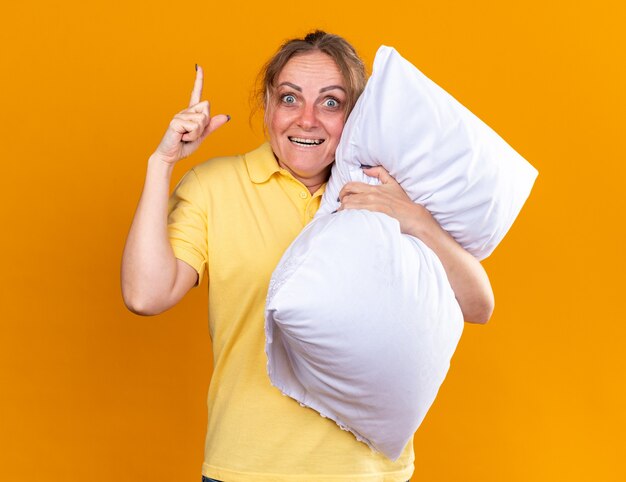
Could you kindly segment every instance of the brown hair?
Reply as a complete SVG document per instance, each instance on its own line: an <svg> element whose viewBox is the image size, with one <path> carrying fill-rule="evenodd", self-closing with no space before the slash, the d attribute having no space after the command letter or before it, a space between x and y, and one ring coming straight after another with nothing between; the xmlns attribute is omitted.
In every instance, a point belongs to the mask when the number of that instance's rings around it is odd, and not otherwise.
<svg viewBox="0 0 626 482"><path fill-rule="evenodd" d="M351 111L364 88L367 80L364 64L352 46L344 39L338 35L330 34L320 30L317 30L308 34L302 39L298 38L285 41L274 55L263 67L257 78L257 86L254 96L253 112L261 108L267 110L269 101L274 88L276 80L283 68L292 57L316 51L322 52L330 56L336 63L345 82L347 95L346 104L346 117Z"/></svg>

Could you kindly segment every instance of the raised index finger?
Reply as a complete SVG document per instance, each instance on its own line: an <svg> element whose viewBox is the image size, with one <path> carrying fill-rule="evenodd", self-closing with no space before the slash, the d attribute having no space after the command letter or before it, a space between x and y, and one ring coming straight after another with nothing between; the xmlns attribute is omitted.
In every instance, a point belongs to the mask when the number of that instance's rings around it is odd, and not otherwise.
<svg viewBox="0 0 626 482"><path fill-rule="evenodd" d="M193 106L199 103L201 99L203 86L203 70L201 66L197 64L196 69L196 76L193 90L191 96L190 100L189 107Z"/></svg>

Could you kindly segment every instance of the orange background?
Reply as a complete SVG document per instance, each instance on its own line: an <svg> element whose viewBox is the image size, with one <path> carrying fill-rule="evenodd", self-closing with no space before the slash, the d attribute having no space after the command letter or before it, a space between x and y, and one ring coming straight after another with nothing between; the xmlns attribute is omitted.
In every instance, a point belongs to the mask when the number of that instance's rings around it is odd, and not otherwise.
<svg viewBox="0 0 626 482"><path fill-rule="evenodd" d="M147 158L156 146L172 115L186 106L197 61L208 71L205 91L215 111L230 114L234 120L210 138L195 156L177 166L176 180L193 165L211 156L245 152L263 140L262 128L248 126L248 97L257 71L282 40L318 27L342 34L356 46L369 66L380 43L393 46L498 132L541 172L533 193L506 239L486 262L498 305L488 326L467 326L440 395L416 436L416 472L412 481L626 481L625 317L623 313L625 135L626 87L626 12L623 0L505 2L501 0L381 2L204 2L24 1L4 5L0 20L2 207L0 318L0 481L199 481L206 418L205 399L211 364L205 289L195 290L169 313L151 318L134 317L121 303L118 267L125 237L141 189Z"/></svg>

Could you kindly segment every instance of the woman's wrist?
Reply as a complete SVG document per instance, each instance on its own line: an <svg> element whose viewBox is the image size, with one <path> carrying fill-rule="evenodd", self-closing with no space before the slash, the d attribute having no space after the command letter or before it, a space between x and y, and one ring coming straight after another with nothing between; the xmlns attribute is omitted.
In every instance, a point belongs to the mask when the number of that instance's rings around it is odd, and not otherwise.
<svg viewBox="0 0 626 482"><path fill-rule="evenodd" d="M149 157L147 166L148 174L156 175L160 177L164 176L169 180L173 172L174 166L175 164L164 160L155 152Z"/></svg>
<svg viewBox="0 0 626 482"><path fill-rule="evenodd" d="M437 238L445 234L441 227L428 210L421 205L411 202L411 206L408 206L406 217L409 221L404 223L402 232L415 237L421 240L425 243L430 246L430 243L436 242Z"/></svg>

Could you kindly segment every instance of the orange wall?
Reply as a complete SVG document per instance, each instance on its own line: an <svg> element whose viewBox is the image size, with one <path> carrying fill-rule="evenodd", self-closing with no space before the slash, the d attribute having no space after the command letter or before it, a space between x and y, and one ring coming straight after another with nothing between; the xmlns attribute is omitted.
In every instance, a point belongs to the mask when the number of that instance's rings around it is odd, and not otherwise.
<svg viewBox="0 0 626 482"><path fill-rule="evenodd" d="M3 6L0 21L0 132L3 260L0 275L0 481L198 481L204 437L205 395L211 367L204 289L194 290L180 306L157 318L139 318L124 310L119 291L119 263L124 240L142 184L146 161L173 114L186 106L196 61L209 72L205 90L216 111L231 114L233 121L207 141L200 151L177 168L176 179L194 164L214 155L244 152L262 140L261 128L252 133L248 124L248 95L258 68L282 40L317 26L342 34L355 44L370 66L378 44L392 45L496 130L541 172L531 198L503 244L486 262L498 303L490 325L467 327L440 395L416 437L417 468L413 481L626 481L623 434L626 429L625 318L623 314L625 134L626 87L624 1L473 1L347 2L320 0L272 6L269 2L121 2L117 1L55 2L25 0Z"/></svg>

